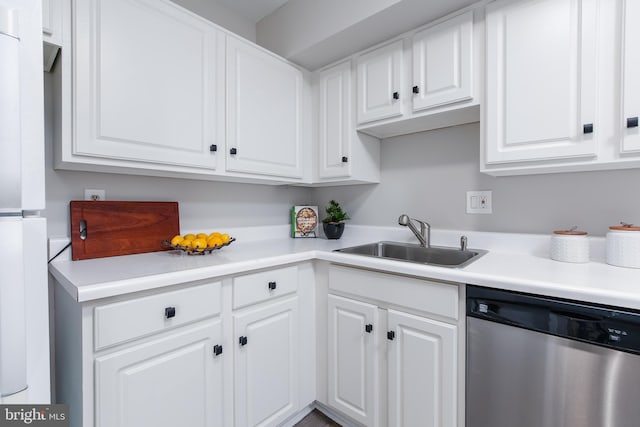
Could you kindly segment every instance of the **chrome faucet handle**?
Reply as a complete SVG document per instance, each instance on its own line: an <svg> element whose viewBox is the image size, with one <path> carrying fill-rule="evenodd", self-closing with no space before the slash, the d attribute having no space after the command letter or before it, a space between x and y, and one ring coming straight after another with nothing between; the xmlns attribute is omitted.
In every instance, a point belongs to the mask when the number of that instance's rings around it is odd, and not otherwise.
<svg viewBox="0 0 640 427"><path fill-rule="evenodd" d="M430 247L430 230L431 226L427 222L412 218L405 214L401 214L398 220L399 225L406 226L410 229L419 240L421 245L426 247ZM413 223L414 222L420 223L420 231L417 230Z"/></svg>
<svg viewBox="0 0 640 427"><path fill-rule="evenodd" d="M462 235L460 239L460 249L461 251L465 251L467 248L467 237L463 235Z"/></svg>

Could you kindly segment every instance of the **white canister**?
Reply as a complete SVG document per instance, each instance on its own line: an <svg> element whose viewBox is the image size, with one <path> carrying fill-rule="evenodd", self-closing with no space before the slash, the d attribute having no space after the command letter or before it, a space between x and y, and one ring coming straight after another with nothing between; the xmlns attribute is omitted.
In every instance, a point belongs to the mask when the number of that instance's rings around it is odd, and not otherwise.
<svg viewBox="0 0 640 427"><path fill-rule="evenodd" d="M589 262L590 253L589 252L589 241L587 236L588 232L572 230L560 230L554 231L551 237L550 255L551 259L562 262L579 263L584 263Z"/></svg>
<svg viewBox="0 0 640 427"><path fill-rule="evenodd" d="M622 223L624 224L617 226L611 226L609 231L606 236L606 262L609 264L622 267L640 268L640 226L636 226Z"/></svg>

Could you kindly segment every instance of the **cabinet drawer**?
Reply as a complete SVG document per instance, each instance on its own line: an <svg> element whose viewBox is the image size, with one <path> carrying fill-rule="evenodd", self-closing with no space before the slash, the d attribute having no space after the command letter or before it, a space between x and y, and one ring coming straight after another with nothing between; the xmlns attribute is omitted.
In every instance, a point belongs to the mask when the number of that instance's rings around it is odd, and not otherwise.
<svg viewBox="0 0 640 427"><path fill-rule="evenodd" d="M161 331L221 313L221 282L214 282L159 294L96 307L94 312L95 326L95 346L96 350Z"/></svg>
<svg viewBox="0 0 640 427"><path fill-rule="evenodd" d="M233 309L264 301L288 294L297 292L298 270L297 266L276 269L240 276L233 278Z"/></svg>
<svg viewBox="0 0 640 427"><path fill-rule="evenodd" d="M459 316L458 311L458 285L411 278L389 274L332 265L329 272L329 288L335 290L379 301L385 303L404 307L457 320Z"/></svg>

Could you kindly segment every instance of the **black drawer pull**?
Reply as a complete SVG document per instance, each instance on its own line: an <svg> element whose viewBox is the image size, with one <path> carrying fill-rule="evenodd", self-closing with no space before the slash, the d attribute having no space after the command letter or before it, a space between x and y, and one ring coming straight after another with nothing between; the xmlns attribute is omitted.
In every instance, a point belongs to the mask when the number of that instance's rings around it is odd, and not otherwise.
<svg viewBox="0 0 640 427"><path fill-rule="evenodd" d="M388 331L387 334L387 339L390 340L394 340L395 336L395 332L393 331Z"/></svg>
<svg viewBox="0 0 640 427"><path fill-rule="evenodd" d="M414 94L418 94L420 92L419 90L419 86L413 86L412 90Z"/></svg>
<svg viewBox="0 0 640 427"><path fill-rule="evenodd" d="M637 116L635 117L631 117L627 118L626 127L629 128L633 128L638 127L638 118Z"/></svg>
<svg viewBox="0 0 640 427"><path fill-rule="evenodd" d="M341 159L342 163L346 163L348 162L348 158L347 156L343 156Z"/></svg>
<svg viewBox="0 0 640 427"><path fill-rule="evenodd" d="M268 286L269 290L275 290L277 286L276 282L274 281L272 281L268 283Z"/></svg>
<svg viewBox="0 0 640 427"><path fill-rule="evenodd" d="M166 307L165 310L165 318L169 319L175 317L176 313L176 308L174 307Z"/></svg>
<svg viewBox="0 0 640 427"><path fill-rule="evenodd" d="M237 149L235 148L231 148L230 150L230 154L232 155L236 155L237 153Z"/></svg>
<svg viewBox="0 0 640 427"><path fill-rule="evenodd" d="M373 325L372 324L369 324L365 325L365 331L368 333L372 333L373 327Z"/></svg>
<svg viewBox="0 0 640 427"><path fill-rule="evenodd" d="M216 152L217 150L217 145L215 144L211 144L210 147L210 151L212 152Z"/></svg>
<svg viewBox="0 0 640 427"><path fill-rule="evenodd" d="M242 336L239 338L239 342L240 346L245 346L247 343L247 338L246 336Z"/></svg>
<svg viewBox="0 0 640 427"><path fill-rule="evenodd" d="M219 356L223 351L223 347L220 345L214 345L213 352L214 356Z"/></svg>
<svg viewBox="0 0 640 427"><path fill-rule="evenodd" d="M583 133L585 134L589 134L593 133L594 129L593 123L583 124Z"/></svg>
<svg viewBox="0 0 640 427"><path fill-rule="evenodd" d="M393 92L392 96L394 100L398 100L399 98L399 92Z"/></svg>

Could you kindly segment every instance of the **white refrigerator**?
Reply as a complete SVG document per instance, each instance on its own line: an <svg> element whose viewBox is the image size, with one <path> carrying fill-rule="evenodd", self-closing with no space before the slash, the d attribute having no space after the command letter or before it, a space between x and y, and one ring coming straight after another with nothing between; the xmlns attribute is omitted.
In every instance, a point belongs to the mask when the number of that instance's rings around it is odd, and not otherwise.
<svg viewBox="0 0 640 427"><path fill-rule="evenodd" d="M39 215L45 206L44 183L44 114L42 60L42 0L0 0L0 403L50 404L50 366L46 231L46 219Z"/></svg>

